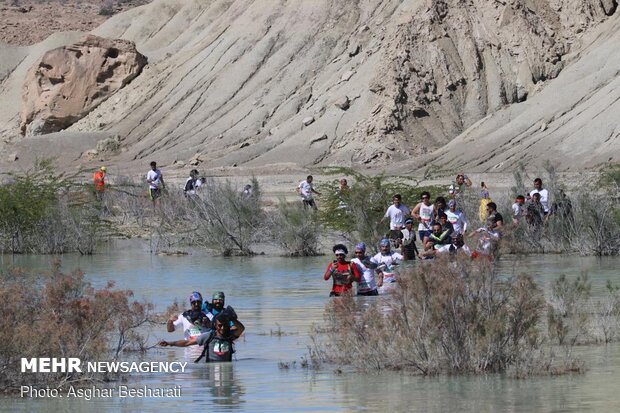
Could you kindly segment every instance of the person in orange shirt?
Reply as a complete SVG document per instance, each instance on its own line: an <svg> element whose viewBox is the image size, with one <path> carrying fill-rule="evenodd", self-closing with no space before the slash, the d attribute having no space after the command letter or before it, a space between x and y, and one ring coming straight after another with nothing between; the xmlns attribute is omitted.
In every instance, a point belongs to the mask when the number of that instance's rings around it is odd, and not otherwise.
<svg viewBox="0 0 620 413"><path fill-rule="evenodd" d="M93 179L95 194L98 200L102 199L105 188L105 181L104 181L107 169L105 166L101 166L94 174Z"/></svg>

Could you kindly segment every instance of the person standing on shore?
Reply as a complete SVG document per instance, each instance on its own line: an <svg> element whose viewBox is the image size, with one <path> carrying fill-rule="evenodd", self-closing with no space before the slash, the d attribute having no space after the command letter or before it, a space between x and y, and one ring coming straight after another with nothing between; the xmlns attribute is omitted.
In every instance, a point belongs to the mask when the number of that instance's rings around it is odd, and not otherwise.
<svg viewBox="0 0 620 413"><path fill-rule="evenodd" d="M534 181L534 188L529 194L530 200L536 193L540 194L540 203L542 204L544 211L544 215L548 215L550 211L549 206L549 194L548 190L543 188L543 184L541 178L536 178Z"/></svg>
<svg viewBox="0 0 620 413"><path fill-rule="evenodd" d="M449 194L450 198L457 199L461 198L463 196L465 188L472 186L472 181L462 172L456 176L455 182L449 187Z"/></svg>
<svg viewBox="0 0 620 413"><path fill-rule="evenodd" d="M467 229L468 223L465 216L464 211L457 209L457 204L455 200L451 199L448 203L448 209L445 213L447 217L448 222L452 224L454 232L452 234L453 241L459 238L463 238Z"/></svg>
<svg viewBox="0 0 620 413"><path fill-rule="evenodd" d="M147 174L147 182L149 185L149 195L155 206L159 205L159 199L165 186L164 180L162 172L158 169L155 161L150 163L151 170Z"/></svg>
<svg viewBox="0 0 620 413"><path fill-rule="evenodd" d="M97 200L101 201L103 199L103 195L105 190L105 177L107 169L105 166L101 166L93 175L93 180L95 193Z"/></svg>
<svg viewBox="0 0 620 413"><path fill-rule="evenodd" d="M312 194L320 195L320 193L315 190L312 183L313 179L312 175L308 175L306 180L300 182L296 190L301 196L304 208L305 209L309 207L314 210L318 210Z"/></svg>
<svg viewBox="0 0 620 413"><path fill-rule="evenodd" d="M196 195L197 184L198 174L198 170L194 169L190 171L189 178L187 178L184 188L184 193L186 197L190 197Z"/></svg>
<svg viewBox="0 0 620 413"><path fill-rule="evenodd" d="M419 253L416 244L416 234L413 228L413 220L409 218L405 220L405 228L401 230L402 235L402 239L401 254L404 258L404 260L414 260L419 257Z"/></svg>
<svg viewBox="0 0 620 413"><path fill-rule="evenodd" d="M515 201L512 205L512 216L513 226L519 225L522 220L522 218L525 214L525 206L524 208L525 201L525 197L522 195L516 195Z"/></svg>
<svg viewBox="0 0 620 413"><path fill-rule="evenodd" d="M484 224L487 218L487 205L492 202L487 185L483 182L481 182L481 186L479 206L479 214L480 222Z"/></svg>

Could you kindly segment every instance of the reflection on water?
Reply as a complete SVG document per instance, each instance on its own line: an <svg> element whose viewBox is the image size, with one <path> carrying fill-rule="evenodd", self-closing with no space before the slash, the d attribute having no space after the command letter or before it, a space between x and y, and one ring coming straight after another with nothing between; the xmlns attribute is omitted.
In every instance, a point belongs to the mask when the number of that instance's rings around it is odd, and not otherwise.
<svg viewBox="0 0 620 413"><path fill-rule="evenodd" d="M616 384L620 379L620 345L578 348L590 369L583 375L516 380L498 375L478 377L444 377L424 378L402 373L363 374L352 372L338 374L328 367L316 372L301 368L279 369L278 362L298 360L307 353L309 327L320 322L331 286L321 278L329 257L298 259L256 257L251 259L210 257L200 254L178 257L154 256L138 248L117 248L91 257L63 256L63 269L81 268L94 285L102 286L109 280L115 281L117 287L133 289L138 297L147 299L155 304L158 311L163 311L176 297L186 305L188 294L197 289L208 298L214 291L225 290L228 304L234 306L246 327L246 333L237 343L234 364L193 363L194 355L178 348L154 349L147 356L148 360L189 361L185 373L166 374L154 373L132 378L130 386L172 387L181 384L182 396L176 399L120 399L66 400L2 398L0 411L150 411L199 409L203 411L335 411L348 410L387 411L478 411L483 412L520 411L620 411L620 396ZM601 259L557 256L532 256L522 261L509 256L500 262L505 274L528 272L545 285L562 272L573 277L583 270L588 271L596 293L603 291L607 278L615 279L618 284L618 258ZM1 256L1 267L12 265L44 269L49 267L51 257ZM167 333L162 324L150 333L150 342L180 338L180 333ZM279 329L284 335L269 334Z"/></svg>

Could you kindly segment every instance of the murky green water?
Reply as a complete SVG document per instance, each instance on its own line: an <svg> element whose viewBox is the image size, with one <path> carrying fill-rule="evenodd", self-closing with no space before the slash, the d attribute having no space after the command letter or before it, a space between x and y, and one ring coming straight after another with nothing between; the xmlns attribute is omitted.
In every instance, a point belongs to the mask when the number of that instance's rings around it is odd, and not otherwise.
<svg viewBox="0 0 620 413"><path fill-rule="evenodd" d="M118 287L133 289L137 295L155 303L157 310L164 310L176 297L185 302L190 291L197 290L209 296L216 290L226 291L227 303L233 305L246 326L246 333L237 346L236 361L231 364L193 364L182 348L152 350L147 357L152 360L190 360L187 372L175 374L154 373L137 377L129 386L171 387L181 385L181 397L166 399L145 398L37 399L13 397L0 399L0 411L183 411L193 409L204 411L408 411L545 412L620 411L620 345L585 347L579 349L587 363L588 371L582 375L515 380L501 376L424 378L398 373L366 374L350 373L338 374L328 367L318 372L297 367L283 370L278 367L278 361L291 362L305 355L310 325L322 322L322 312L331 285L321 277L330 257L299 259L256 257L251 259L210 257L199 254L177 257L154 256L139 248L123 248L104 252L91 257L63 256L63 269L81 268L94 285L100 286L113 279ZM509 257L501 261L505 272L528 272L544 283L562 273L574 276L586 269L593 281L595 293L601 291L609 277L620 285L619 258L603 259L555 256L534 256L521 261ZM0 258L0 266L16 265L32 268L48 268L51 257L5 256ZM152 332L150 341L181 338L179 333L167 333L163 325ZM288 334L283 336L270 335L270 331L279 329Z"/></svg>

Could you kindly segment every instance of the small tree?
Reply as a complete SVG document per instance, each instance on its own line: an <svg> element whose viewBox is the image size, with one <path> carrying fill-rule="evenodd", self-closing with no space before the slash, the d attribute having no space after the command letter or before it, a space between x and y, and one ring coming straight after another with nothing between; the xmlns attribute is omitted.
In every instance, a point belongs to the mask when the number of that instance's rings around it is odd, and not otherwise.
<svg viewBox="0 0 620 413"><path fill-rule="evenodd" d="M337 179L323 186L322 190L323 194L319 218L321 223L327 228L338 231L340 235L352 243L363 241L375 251L377 241L384 237L389 229L386 223L381 224L380 222L391 202L394 194L401 194L403 203L411 208L418 203L422 192L427 190L437 196L445 195L446 189L442 187L420 187L417 182L404 177L388 178L384 175L368 176L349 169L337 168L339 169L327 170L328 173L348 176L353 178L355 182L347 192L340 191Z"/></svg>
<svg viewBox="0 0 620 413"><path fill-rule="evenodd" d="M54 213L61 191L67 191L71 182L61 174L56 174L53 170L51 160L37 161L32 169L23 174L8 174L11 181L8 185L0 186L0 238L4 249L13 252L23 252L25 248L25 238L38 230L44 220L48 218Z"/></svg>

